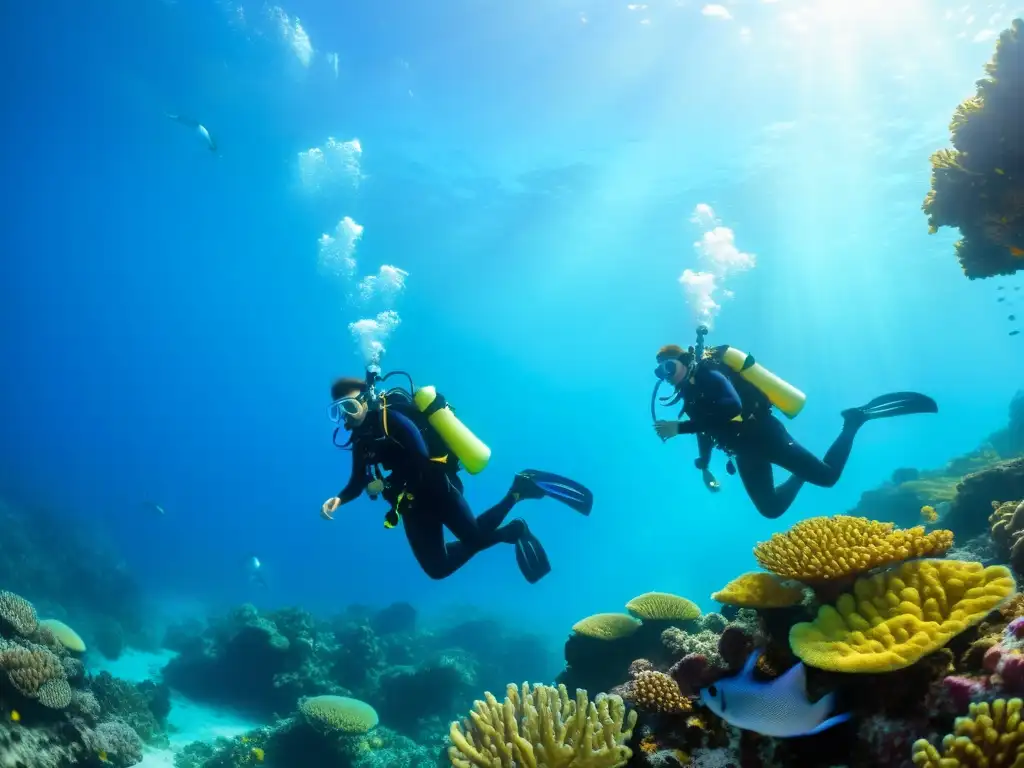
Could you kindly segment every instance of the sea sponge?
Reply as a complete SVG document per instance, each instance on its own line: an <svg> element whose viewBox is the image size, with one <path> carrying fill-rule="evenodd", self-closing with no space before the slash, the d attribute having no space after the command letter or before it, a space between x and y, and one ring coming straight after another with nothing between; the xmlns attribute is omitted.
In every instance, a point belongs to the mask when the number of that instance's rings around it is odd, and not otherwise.
<svg viewBox="0 0 1024 768"><path fill-rule="evenodd" d="M55 619L47 619L39 622L39 628L48 630L64 648L75 653L84 653L87 649L84 641L72 628L60 621Z"/></svg>
<svg viewBox="0 0 1024 768"><path fill-rule="evenodd" d="M673 594L661 592L648 592L634 598L627 603L626 608L634 617L645 620L678 621L695 619L700 617L701 613L699 607L690 600Z"/></svg>
<svg viewBox="0 0 1024 768"><path fill-rule="evenodd" d="M748 572L734 579L721 590L712 594L711 598L720 603L733 606L760 609L789 607L801 603L804 596L803 590L797 587L787 585L776 575L764 572Z"/></svg>
<svg viewBox="0 0 1024 768"><path fill-rule="evenodd" d="M0 591L0 623L6 623L17 633L23 636L28 636L35 632L38 626L38 619L34 608L31 603L16 594L6 591Z"/></svg>
<svg viewBox="0 0 1024 768"><path fill-rule="evenodd" d="M299 711L310 725L323 732L339 732L349 734L363 734L375 728L379 721L377 713L372 706L360 700L336 695L322 695L302 699L299 703Z"/></svg>
<svg viewBox="0 0 1024 768"><path fill-rule="evenodd" d="M858 579L851 594L842 594L835 607L822 605L814 622L795 624L790 631L790 645L794 653L808 665L831 671L870 673L891 671L907 667L926 655L940 648L965 629L981 622L987 614L1015 592L1015 583L1010 571L1002 566L983 567L980 563L951 560L919 560L905 563L896 570Z"/></svg>
<svg viewBox="0 0 1024 768"><path fill-rule="evenodd" d="M683 696L679 685L672 677L667 674L653 670L645 670L637 673L629 686L630 694L628 698L637 706L644 709L667 713L680 713L692 710L689 700Z"/></svg>
<svg viewBox="0 0 1024 768"><path fill-rule="evenodd" d="M0 652L0 668L6 672L13 686L26 697L37 699L45 706L56 709L62 709L70 704L72 692L66 678L60 659L54 654L42 647L25 647L18 645L10 645Z"/></svg>
<svg viewBox="0 0 1024 768"><path fill-rule="evenodd" d="M890 565L913 558L938 556L945 553L953 544L953 532L939 529L925 535L923 525L896 531L893 523L885 523L854 516L839 515L831 517L816 517L799 522L785 533L773 535L770 540L758 543L754 549L755 556L762 567L781 576L813 585L852 577L874 568Z"/></svg>
<svg viewBox="0 0 1024 768"><path fill-rule="evenodd" d="M488 691L484 701L476 701L469 719L451 723L449 734L452 744L447 753L454 768L615 768L623 767L632 756L632 750L623 743L631 738L637 715L635 711L627 712L621 697L599 694L593 702L588 701L587 692L578 688L575 701L569 699L565 686L553 687L538 685L531 688L525 682L520 689L510 683L504 703L500 703Z"/></svg>
<svg viewBox="0 0 1024 768"><path fill-rule="evenodd" d="M603 640L617 640L631 635L641 626L641 622L628 615L619 613L598 613L585 618L574 624L572 628L577 634Z"/></svg>
<svg viewBox="0 0 1024 768"><path fill-rule="evenodd" d="M1024 764L1024 723L1021 718L1022 700L1015 698L970 704L968 716L956 718L954 732L943 737L941 753L924 738L913 743L912 761L919 768L987 768L991 766L1004 766L1008 768L1021 768Z"/></svg>

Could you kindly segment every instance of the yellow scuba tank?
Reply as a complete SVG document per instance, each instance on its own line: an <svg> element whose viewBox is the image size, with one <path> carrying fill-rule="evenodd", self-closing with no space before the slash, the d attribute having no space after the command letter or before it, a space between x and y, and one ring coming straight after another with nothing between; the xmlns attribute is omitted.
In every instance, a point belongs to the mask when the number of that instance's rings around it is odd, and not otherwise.
<svg viewBox="0 0 1024 768"><path fill-rule="evenodd" d="M797 416L806 403L806 395L756 362L752 356L728 345L715 349L714 356L767 396L771 403L791 419Z"/></svg>
<svg viewBox="0 0 1024 768"><path fill-rule="evenodd" d="M425 386L417 390L414 395L414 402L419 411L425 414L429 423L456 456L469 473L476 474L482 471L488 464L491 454L489 447L473 434L455 415L442 396L438 394L433 386Z"/></svg>

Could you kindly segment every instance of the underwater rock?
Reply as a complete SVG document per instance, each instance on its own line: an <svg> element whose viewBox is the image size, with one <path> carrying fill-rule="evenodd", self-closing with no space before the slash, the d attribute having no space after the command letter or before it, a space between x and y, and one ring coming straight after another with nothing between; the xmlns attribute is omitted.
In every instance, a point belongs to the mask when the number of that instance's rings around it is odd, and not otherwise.
<svg viewBox="0 0 1024 768"><path fill-rule="evenodd" d="M131 727L144 742L158 746L167 746L166 723L170 710L170 692L166 686L149 681L135 684L114 677L108 672L102 672L89 680L89 689L104 712L122 721Z"/></svg>
<svg viewBox="0 0 1024 768"><path fill-rule="evenodd" d="M1024 498L1024 457L998 463L988 468L965 476L959 485L957 495L944 522L952 529L957 536L973 536L985 530L992 510L992 502Z"/></svg>
<svg viewBox="0 0 1024 768"><path fill-rule="evenodd" d="M396 602L372 615L369 620L371 629L379 636L414 632L416 628L417 614L416 609L410 604L406 602Z"/></svg>

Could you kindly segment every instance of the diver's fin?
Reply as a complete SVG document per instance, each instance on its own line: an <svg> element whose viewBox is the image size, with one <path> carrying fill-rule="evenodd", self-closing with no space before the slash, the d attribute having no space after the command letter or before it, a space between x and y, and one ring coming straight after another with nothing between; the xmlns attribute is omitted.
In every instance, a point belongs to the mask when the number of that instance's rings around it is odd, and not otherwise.
<svg viewBox="0 0 1024 768"><path fill-rule="evenodd" d="M520 520L523 532L515 543L517 563L521 572L528 583L532 584L536 583L551 571L550 563L541 543L530 531L525 522Z"/></svg>
<svg viewBox="0 0 1024 768"><path fill-rule="evenodd" d="M865 421L881 418L912 414L937 413L938 409L937 403L930 397L916 392L896 392L876 397L864 406L843 411L842 415L845 420L858 419Z"/></svg>
<svg viewBox="0 0 1024 768"><path fill-rule="evenodd" d="M589 515L593 505L593 494L588 488L572 480L553 473L528 469L517 473L512 490L522 498L541 498L545 496L561 502L583 515Z"/></svg>

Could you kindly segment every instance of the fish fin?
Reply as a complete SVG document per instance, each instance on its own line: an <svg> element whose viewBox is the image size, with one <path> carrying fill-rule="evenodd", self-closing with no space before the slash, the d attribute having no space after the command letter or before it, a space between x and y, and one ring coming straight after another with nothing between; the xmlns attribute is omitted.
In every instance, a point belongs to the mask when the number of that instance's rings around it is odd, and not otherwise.
<svg viewBox="0 0 1024 768"><path fill-rule="evenodd" d="M851 713L843 713L829 718L823 721L816 727L802 735L808 736L820 733L834 726L850 720L852 716Z"/></svg>
<svg viewBox="0 0 1024 768"><path fill-rule="evenodd" d="M751 678L755 667L758 660L761 656L763 652L760 648L755 648L748 657L741 671L738 676L738 678Z"/></svg>
<svg viewBox="0 0 1024 768"><path fill-rule="evenodd" d="M806 668L802 662L799 662L770 683L778 690L799 698L803 701L807 702L806 683ZM826 711L830 711L830 707Z"/></svg>

